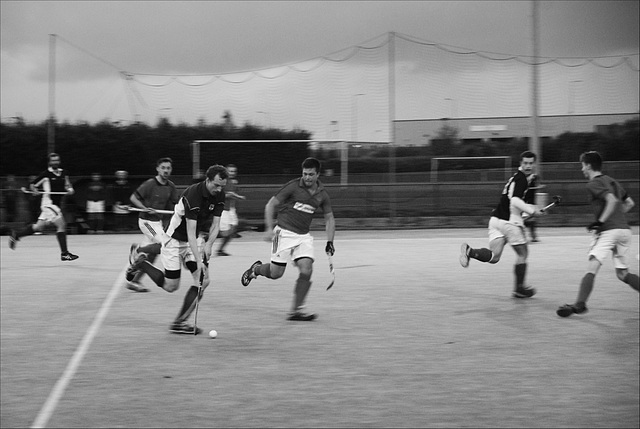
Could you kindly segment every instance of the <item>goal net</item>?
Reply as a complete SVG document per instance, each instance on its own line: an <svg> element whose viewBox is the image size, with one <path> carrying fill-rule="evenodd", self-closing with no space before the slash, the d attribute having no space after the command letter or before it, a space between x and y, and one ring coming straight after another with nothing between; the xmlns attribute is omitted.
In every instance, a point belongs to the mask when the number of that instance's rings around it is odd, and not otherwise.
<svg viewBox="0 0 640 429"><path fill-rule="evenodd" d="M512 174L511 170L512 162L511 157L507 156L480 156L478 157L434 157L431 161L431 182L434 183L440 181L451 181L454 175L460 176L461 171L471 171L480 170L484 173L480 177L480 181L487 181L487 171L491 169L498 169L507 181ZM477 180L477 176L475 178L470 180Z"/></svg>

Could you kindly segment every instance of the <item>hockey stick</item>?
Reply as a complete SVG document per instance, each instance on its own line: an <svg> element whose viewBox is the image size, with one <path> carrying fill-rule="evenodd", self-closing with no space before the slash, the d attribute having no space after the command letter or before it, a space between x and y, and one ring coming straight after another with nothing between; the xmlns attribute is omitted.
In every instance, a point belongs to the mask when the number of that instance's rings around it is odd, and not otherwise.
<svg viewBox="0 0 640 429"><path fill-rule="evenodd" d="M553 201L553 202L544 207L539 211L544 212L545 212L549 209L560 204L562 199L561 196L557 195L552 197Z"/></svg>
<svg viewBox="0 0 640 429"><path fill-rule="evenodd" d="M326 254L328 259L329 265L329 269L332 276L332 279L326 290L327 290L331 289L335 282L335 272L331 254L327 252Z"/></svg>
<svg viewBox="0 0 640 429"><path fill-rule="evenodd" d="M203 288L202 284L204 279L205 274L204 269L201 273L198 287L198 291L196 299L195 307L194 322L194 336L197 335L198 330L197 325L197 319L199 306L199 302L201 298L202 294ZM208 268L208 263L206 260L204 254L203 256L203 262L206 268L207 266Z"/></svg>
<svg viewBox="0 0 640 429"><path fill-rule="evenodd" d="M172 214L175 212L171 210L151 209L141 209L139 208L126 205L116 205L117 208L131 212L144 212L149 213L154 212L158 214Z"/></svg>
<svg viewBox="0 0 640 429"><path fill-rule="evenodd" d="M33 191L29 190L25 187L21 187L21 191L26 194L39 195L39 194L58 195L67 195L67 192L57 192L37 191Z"/></svg>

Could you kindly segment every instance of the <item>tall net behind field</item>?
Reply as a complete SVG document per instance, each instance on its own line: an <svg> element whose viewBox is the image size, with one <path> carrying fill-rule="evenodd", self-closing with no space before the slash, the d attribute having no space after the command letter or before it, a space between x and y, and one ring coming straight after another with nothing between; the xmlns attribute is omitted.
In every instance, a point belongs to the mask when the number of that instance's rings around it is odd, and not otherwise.
<svg viewBox="0 0 640 429"><path fill-rule="evenodd" d="M287 129L298 128L311 131L314 139L344 139L360 141L391 141L390 120L530 116L532 57L474 51L421 40L395 32L326 56L272 68L235 73L196 75L162 75L123 73L128 90L131 110L139 120L154 122L162 116L174 122L196 123L199 119L209 123L219 123L227 110L237 126L249 123L260 126ZM636 113L639 109L638 53L626 56L587 58L538 58L539 76L539 115Z"/></svg>

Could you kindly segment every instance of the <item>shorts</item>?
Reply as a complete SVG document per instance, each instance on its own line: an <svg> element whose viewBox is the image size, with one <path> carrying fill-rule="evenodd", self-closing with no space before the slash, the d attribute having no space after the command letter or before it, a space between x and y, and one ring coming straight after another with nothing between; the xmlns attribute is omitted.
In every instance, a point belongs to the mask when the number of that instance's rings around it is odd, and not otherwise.
<svg viewBox="0 0 640 429"><path fill-rule="evenodd" d="M489 223L488 228L489 240L492 241L495 239L504 237L511 246L518 245L527 244L527 239L525 233L524 226L520 224L515 224L505 220L495 217L491 217Z"/></svg>
<svg viewBox="0 0 640 429"><path fill-rule="evenodd" d="M631 229L613 229L604 231L599 234L594 234L588 253L589 257L594 257L602 264L607 257L611 254L614 267L617 269L628 269L628 262L627 257L632 236Z"/></svg>
<svg viewBox="0 0 640 429"><path fill-rule="evenodd" d="M138 218L138 224L139 228L144 235L145 239L142 245L153 243L158 243L162 244L168 241L169 237L165 234L162 221L154 221Z"/></svg>
<svg viewBox="0 0 640 429"><path fill-rule="evenodd" d="M231 229L231 227L238 225L238 219L235 207L228 210L224 210L221 215L220 222L220 231L227 231Z"/></svg>
<svg viewBox="0 0 640 429"><path fill-rule="evenodd" d="M313 237L310 233L304 234L298 234L276 226L274 229L274 235L272 243L271 262L278 264L286 264L290 259L294 261L304 257L314 260Z"/></svg>
<svg viewBox="0 0 640 429"><path fill-rule="evenodd" d="M166 273L168 271L176 271L180 273L183 263L186 269L186 262L192 261L195 262L195 258L189 246L188 242L183 242L170 237L167 242L162 246L161 253L161 261Z"/></svg>
<svg viewBox="0 0 640 429"><path fill-rule="evenodd" d="M86 204L86 213L104 213L105 211L105 201L87 201Z"/></svg>
<svg viewBox="0 0 640 429"><path fill-rule="evenodd" d="M54 205L42 205L41 208L41 212L38 219L47 222L54 222L63 217L62 211L58 206Z"/></svg>

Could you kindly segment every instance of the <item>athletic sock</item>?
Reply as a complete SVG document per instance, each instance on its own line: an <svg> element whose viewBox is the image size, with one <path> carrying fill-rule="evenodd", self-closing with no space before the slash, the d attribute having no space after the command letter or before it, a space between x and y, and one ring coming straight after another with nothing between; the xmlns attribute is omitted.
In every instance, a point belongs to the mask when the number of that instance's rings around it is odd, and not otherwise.
<svg viewBox="0 0 640 429"><path fill-rule="evenodd" d="M470 257L479 261L484 262L489 262L493 256L493 252L491 250L484 248L480 248L482 249L470 249L469 253L469 257Z"/></svg>
<svg viewBox="0 0 640 429"><path fill-rule="evenodd" d="M581 303L584 305L588 299L592 291L594 285L595 275L594 273L586 273L582 278L579 290L577 299L576 300L576 304Z"/></svg>
<svg viewBox="0 0 640 429"><path fill-rule="evenodd" d="M270 271L270 264L262 264L255 268L254 269L254 274L264 276L268 278L271 278Z"/></svg>
<svg viewBox="0 0 640 429"><path fill-rule="evenodd" d="M227 235L224 236L222 241L219 247L218 252L219 252L223 251L226 246L231 239L233 235L233 231L231 230L229 230Z"/></svg>
<svg viewBox="0 0 640 429"><path fill-rule="evenodd" d="M138 283L145 273L142 271L137 272L132 280L132 282ZM149 254L147 257L147 261L151 264L153 265L154 262L158 255L156 254Z"/></svg>
<svg viewBox="0 0 640 429"><path fill-rule="evenodd" d="M144 261L138 265L141 272L143 272L148 275L155 284L163 289L163 287L165 280L164 273L159 269L147 261Z"/></svg>
<svg viewBox="0 0 640 429"><path fill-rule="evenodd" d="M627 274L623 280L623 282L631 286L634 290L639 291L639 276L631 273L627 273Z"/></svg>
<svg viewBox="0 0 640 429"><path fill-rule="evenodd" d="M294 294L294 298L292 312L299 311L303 306L307 295L312 283L310 280L310 276L300 274L296 282Z"/></svg>
<svg viewBox="0 0 640 429"><path fill-rule="evenodd" d="M182 307L178 315L175 320L176 323L180 323L186 321L189 317L193 311L195 307L196 299L198 299L198 287L193 285L192 285L187 292L184 299Z"/></svg>
<svg viewBox="0 0 640 429"><path fill-rule="evenodd" d="M515 287L516 289L520 289L524 287L524 283L526 272L527 266L526 262L522 264L516 264L514 268L515 278Z"/></svg>
<svg viewBox="0 0 640 429"><path fill-rule="evenodd" d="M66 232L57 232L56 235L61 251L63 254L68 252L66 238Z"/></svg>
<svg viewBox="0 0 640 429"><path fill-rule="evenodd" d="M18 231L16 231L16 234L17 238L18 238L34 234L35 232L33 228L33 225L29 225L24 228Z"/></svg>

